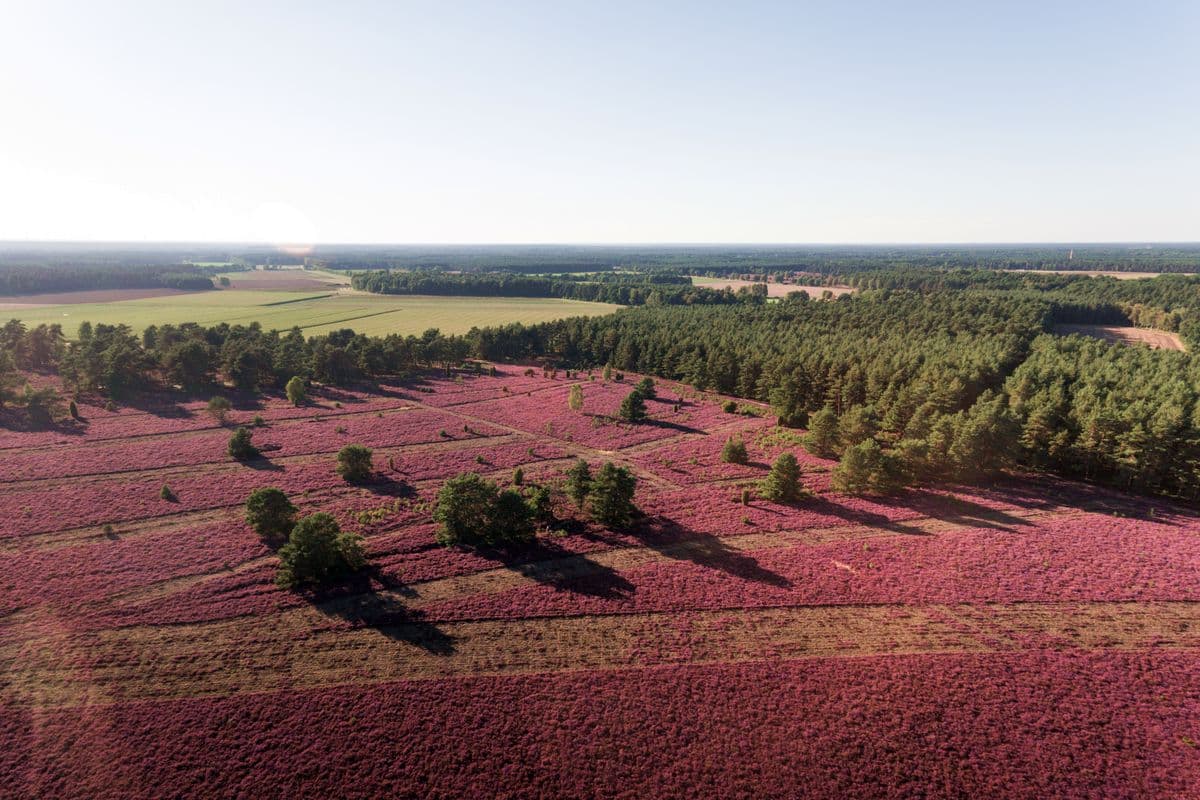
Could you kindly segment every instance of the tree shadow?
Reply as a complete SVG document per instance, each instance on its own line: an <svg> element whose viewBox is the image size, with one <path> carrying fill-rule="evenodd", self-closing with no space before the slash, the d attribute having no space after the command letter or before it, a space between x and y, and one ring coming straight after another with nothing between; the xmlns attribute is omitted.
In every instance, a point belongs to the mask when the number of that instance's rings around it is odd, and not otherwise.
<svg viewBox="0 0 1200 800"><path fill-rule="evenodd" d="M875 528L906 535L927 536L932 535L916 527L891 519L884 514L844 506L834 502L823 496L805 498L799 504L817 513L842 519L852 524Z"/></svg>
<svg viewBox="0 0 1200 800"><path fill-rule="evenodd" d="M674 560L685 561L710 569L721 571L743 580L756 582L779 588L788 588L792 586L791 579L762 567L756 559L746 553L730 547L721 537L711 534L698 533L664 516L645 517L638 525L638 532L645 535L638 538L650 549L663 556Z"/></svg>
<svg viewBox="0 0 1200 800"><path fill-rule="evenodd" d="M242 459L238 462L245 466L257 471L268 472L281 472L285 471L284 467L271 461L270 459L260 453L260 454L252 458Z"/></svg>
<svg viewBox="0 0 1200 800"><path fill-rule="evenodd" d="M1032 522L997 508L992 508L963 498L921 492L923 493L911 493L911 498L904 506L936 519L953 524L976 528L987 528L1012 533L1019 533L1019 528L1032 527Z"/></svg>
<svg viewBox="0 0 1200 800"><path fill-rule="evenodd" d="M400 498L411 498L417 495L416 489L409 483L401 479L397 479L381 473L374 473L370 479L353 484L377 495Z"/></svg>
<svg viewBox="0 0 1200 800"><path fill-rule="evenodd" d="M535 582L563 591L604 599L626 599L635 592L636 587L612 567L597 562L587 555L567 550L554 542L538 539L528 544L502 548L487 548L476 551L482 556L494 559L507 568Z"/></svg>
<svg viewBox="0 0 1200 800"><path fill-rule="evenodd" d="M456 652L455 639L432 622L426 619L421 611L407 607L396 595L415 597L414 592L381 572L377 567L369 567L350 577L334 594L317 592L311 596L312 605L323 614L342 620L357 628L369 628L390 639L414 645L434 655L447 656Z"/></svg>

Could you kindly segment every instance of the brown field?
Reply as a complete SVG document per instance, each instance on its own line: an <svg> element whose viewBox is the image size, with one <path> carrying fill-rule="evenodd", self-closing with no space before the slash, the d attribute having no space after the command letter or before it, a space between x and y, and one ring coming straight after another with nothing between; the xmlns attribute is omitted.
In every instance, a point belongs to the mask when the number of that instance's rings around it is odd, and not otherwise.
<svg viewBox="0 0 1200 800"><path fill-rule="evenodd" d="M854 292L854 288L841 286L806 286L768 282L768 297L779 298L786 297L789 293L800 291L807 293L811 297L819 299L827 289L835 296ZM724 279L693 277L693 283L698 286L716 289L729 288L735 291L744 287L754 286L754 282L738 279Z"/></svg>
<svg viewBox="0 0 1200 800"><path fill-rule="evenodd" d="M348 284L348 279L330 274L299 270L283 270L257 271L230 273L226 275L231 281L231 289L261 291L265 290L296 291L329 290Z"/></svg>
<svg viewBox="0 0 1200 800"><path fill-rule="evenodd" d="M1181 351L1187 349L1178 334L1160 330L1125 326L1061 324L1055 326L1055 333L1062 335L1078 334L1117 343L1130 344L1145 344L1152 348Z"/></svg>
<svg viewBox="0 0 1200 800"><path fill-rule="evenodd" d="M0 296L0 310L13 310L46 306L75 304L117 302L184 294L188 293L180 290L165 288L141 288L139 289L111 289L9 296Z"/></svg>

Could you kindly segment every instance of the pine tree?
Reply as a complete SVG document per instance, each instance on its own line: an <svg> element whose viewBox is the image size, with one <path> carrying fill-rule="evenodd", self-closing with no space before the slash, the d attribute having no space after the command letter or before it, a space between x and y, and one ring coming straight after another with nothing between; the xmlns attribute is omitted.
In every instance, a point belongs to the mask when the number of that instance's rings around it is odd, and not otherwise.
<svg viewBox="0 0 1200 800"><path fill-rule="evenodd" d="M583 407L583 393L581 384L572 384L569 390L568 406L571 411L581 411Z"/></svg>
<svg viewBox="0 0 1200 800"><path fill-rule="evenodd" d="M839 451L838 442L838 419L830 406L826 406L810 417L808 430L803 439L804 447L812 454L822 458L832 458L837 457Z"/></svg>
<svg viewBox="0 0 1200 800"><path fill-rule="evenodd" d="M579 508L583 508L592 484L592 477L588 463L580 457L566 472L566 481L564 489L567 494Z"/></svg>
<svg viewBox="0 0 1200 800"><path fill-rule="evenodd" d="M642 395L640 391L635 389L624 398L620 406L619 413L620 418L631 423L636 423L642 421L646 416L645 403Z"/></svg>
<svg viewBox="0 0 1200 800"><path fill-rule="evenodd" d="M636 511L633 501L636 485L636 479L625 467L617 467L609 461L600 468L592 482L589 494L589 509L596 520L610 527L625 527L631 522Z"/></svg>
<svg viewBox="0 0 1200 800"><path fill-rule="evenodd" d="M804 490L800 482L801 470L797 460L792 452L784 452L774 462L769 473L759 486L759 493L766 499L778 502L793 502L801 498L804 494Z"/></svg>
<svg viewBox="0 0 1200 800"><path fill-rule="evenodd" d="M860 443L847 449L844 453L840 462L833 472L832 486L836 491L848 494L885 494L899 488L898 470L873 439L865 439Z"/></svg>
<svg viewBox="0 0 1200 800"><path fill-rule="evenodd" d="M748 463L748 456L747 449L743 440L739 437L731 437L725 442L720 459L725 463L744 464Z"/></svg>

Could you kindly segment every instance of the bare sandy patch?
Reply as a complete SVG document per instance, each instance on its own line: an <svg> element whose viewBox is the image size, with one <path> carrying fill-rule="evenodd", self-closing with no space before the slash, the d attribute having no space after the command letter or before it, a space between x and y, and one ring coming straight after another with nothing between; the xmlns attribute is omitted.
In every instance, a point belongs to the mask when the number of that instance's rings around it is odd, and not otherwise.
<svg viewBox="0 0 1200 800"><path fill-rule="evenodd" d="M1062 335L1078 334L1116 343L1129 344L1144 344L1156 349L1183 351L1187 349L1178 334L1161 330L1126 326L1061 324L1055 326L1055 333Z"/></svg>

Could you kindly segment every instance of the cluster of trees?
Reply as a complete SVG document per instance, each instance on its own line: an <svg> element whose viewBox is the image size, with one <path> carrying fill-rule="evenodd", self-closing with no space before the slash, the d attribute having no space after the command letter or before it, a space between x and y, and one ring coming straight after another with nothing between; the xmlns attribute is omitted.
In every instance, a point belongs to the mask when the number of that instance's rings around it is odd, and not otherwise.
<svg viewBox="0 0 1200 800"><path fill-rule="evenodd" d="M23 343L16 347L0 346L0 352L23 354L13 364L26 368L57 368L70 389L121 397L163 385L176 385L193 392L209 388L220 379L228 380L239 392L253 393L266 388L283 388L296 379L288 396L302 404L305 382L313 380L332 385L348 385L364 379L401 375L422 367L458 365L472 353L472 342L462 337L448 337L433 329L420 336L369 337L346 329L325 335L305 337L298 327L287 332L265 331L256 323L247 326L223 324L207 327L194 324L151 326L137 336L128 326L81 323L77 340L65 344L59 326L41 326L30 331L14 319L2 331L22 331L10 339Z"/></svg>
<svg viewBox="0 0 1200 800"><path fill-rule="evenodd" d="M552 297L635 306L641 305L762 304L767 296L765 283L735 291L692 286L689 278L672 274L657 276L642 274L611 274L592 276L540 276L509 273L452 273L428 271L403 272L397 271L375 271L355 274L352 278L354 288L377 293L399 294L528 297Z"/></svg>
<svg viewBox="0 0 1200 800"><path fill-rule="evenodd" d="M525 485L522 470L515 470L512 486L505 488L475 473L464 473L446 481L439 490L433 513L434 520L440 525L435 539L443 545L500 546L525 543L533 539L537 525L550 525L555 521L554 496L561 491L582 510L586 509L599 523L618 528L629 525L637 514L634 498L637 479L628 469L606 462L594 475L586 461L579 459L567 470L562 488L546 484Z"/></svg>
<svg viewBox="0 0 1200 800"><path fill-rule="evenodd" d="M274 580L279 587L288 589L329 584L362 569L367 562L360 535L350 532L343 532L334 517L328 513L318 512L296 520L297 509L282 490L274 487L264 487L252 491L245 504L245 521L263 538L272 543L284 542L277 552L281 561Z"/></svg>
<svg viewBox="0 0 1200 800"><path fill-rule="evenodd" d="M1035 341L1029 356L1012 374L1004 388L1019 426L1018 435L1023 462L1073 476L1135 490L1169 494L1194 499L1200 496L1200 364L1192 354L1107 344L1083 337L1043 337Z"/></svg>

